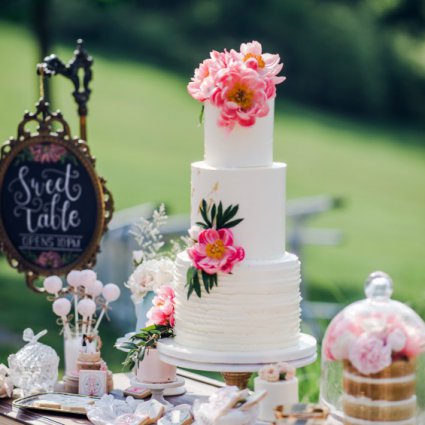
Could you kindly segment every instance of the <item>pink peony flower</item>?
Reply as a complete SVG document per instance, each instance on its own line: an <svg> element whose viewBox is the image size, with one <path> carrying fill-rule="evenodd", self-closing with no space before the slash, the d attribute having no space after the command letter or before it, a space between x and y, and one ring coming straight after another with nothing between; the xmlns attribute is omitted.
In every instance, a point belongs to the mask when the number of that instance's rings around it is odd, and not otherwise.
<svg viewBox="0 0 425 425"><path fill-rule="evenodd" d="M218 125L232 129L237 122L244 127L254 125L257 117L263 117L267 115L269 111L267 100L268 99L266 91L268 88L266 81L255 71L240 64L236 64L229 68L218 73L216 80L217 89L210 98L212 104L222 110L218 121Z"/></svg>
<svg viewBox="0 0 425 425"><path fill-rule="evenodd" d="M202 270L208 274L215 274L219 272L230 273L236 263L244 259L245 253L242 247L233 246L233 234L231 230L227 228L217 230L213 229L206 229L200 232L197 243L188 249L188 255L193 261L195 266L198 270Z"/></svg>
<svg viewBox="0 0 425 425"><path fill-rule="evenodd" d="M327 330L325 338L323 342L324 353L328 360L340 360L348 358L348 353L351 343L351 337L361 334L361 328L357 322L346 318L343 314L339 314L333 321Z"/></svg>
<svg viewBox="0 0 425 425"><path fill-rule="evenodd" d="M65 155L67 151L64 147L53 143L39 143L41 144L36 144L29 147L32 155L35 162L46 163L54 163L59 161L63 155Z"/></svg>
<svg viewBox="0 0 425 425"><path fill-rule="evenodd" d="M392 360L392 351L390 346L385 344L383 340L375 336L368 336L367 334L363 334L353 342L349 352L349 359L355 368L361 373L366 375L376 373L381 371L390 365Z"/></svg>
<svg viewBox="0 0 425 425"><path fill-rule="evenodd" d="M270 78L270 79L273 84L273 91L275 85L282 83L285 79L285 77L278 77L277 74L283 69L283 65L280 61L280 56L277 54L262 53L262 47L260 43L256 41L251 41L253 42L240 44L240 50L243 60L247 67L254 69L262 76Z"/></svg>
<svg viewBox="0 0 425 425"><path fill-rule="evenodd" d="M403 350L403 349L406 345L407 341L407 337L404 331L400 328L397 328L390 332L387 338L387 344L391 347L392 351L397 352L399 352Z"/></svg>
<svg viewBox="0 0 425 425"><path fill-rule="evenodd" d="M221 110L221 114L217 124L230 130L237 124L245 127L254 125L257 117L262 117L268 114L269 108L266 101L274 97L276 92L276 85L283 82L285 78L278 75L284 65L280 63L280 57L276 54L263 53L261 44L255 40L249 43L240 44L240 52L233 50L221 52L212 51L209 58L203 61L195 71L194 75L188 85L188 91L192 97L202 102L209 101Z"/></svg>
<svg viewBox="0 0 425 425"><path fill-rule="evenodd" d="M169 326L173 327L175 323L174 315L175 293L173 289L169 286L163 286L158 289L155 297L152 302L153 306L146 315L149 320L147 324L149 326L154 324L159 325L165 326Z"/></svg>
<svg viewBox="0 0 425 425"><path fill-rule="evenodd" d="M204 60L195 71L194 75L188 85L188 91L191 96L197 100L203 102L210 98L217 88L215 78L218 72L219 71L228 67L232 63L236 62L239 58L235 51L227 52L226 50L223 52L212 51L210 54L210 58Z"/></svg>
<svg viewBox="0 0 425 425"><path fill-rule="evenodd" d="M259 373L259 377L265 381L270 382L275 382L279 381L280 373L279 369L276 365L272 364L260 368Z"/></svg>
<svg viewBox="0 0 425 425"><path fill-rule="evenodd" d="M44 268L58 268L63 265L63 263L61 257L57 252L52 251L48 251L46 252L42 252L39 256L35 262L39 265Z"/></svg>

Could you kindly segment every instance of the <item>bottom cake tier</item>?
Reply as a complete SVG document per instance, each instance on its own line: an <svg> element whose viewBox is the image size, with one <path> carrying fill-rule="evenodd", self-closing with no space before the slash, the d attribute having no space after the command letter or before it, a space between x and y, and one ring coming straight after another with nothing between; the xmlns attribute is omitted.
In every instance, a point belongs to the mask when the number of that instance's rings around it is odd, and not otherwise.
<svg viewBox="0 0 425 425"><path fill-rule="evenodd" d="M213 288L208 295L204 290L201 299L194 294L187 300L186 276L188 268L193 264L184 251L177 256L175 276L176 295L175 306L175 340L179 345L213 351L251 352L280 349L292 346L298 342L300 327L300 262L294 254L286 253L280 260L255 262L245 261L236 265L232 273L219 275L218 286Z"/></svg>

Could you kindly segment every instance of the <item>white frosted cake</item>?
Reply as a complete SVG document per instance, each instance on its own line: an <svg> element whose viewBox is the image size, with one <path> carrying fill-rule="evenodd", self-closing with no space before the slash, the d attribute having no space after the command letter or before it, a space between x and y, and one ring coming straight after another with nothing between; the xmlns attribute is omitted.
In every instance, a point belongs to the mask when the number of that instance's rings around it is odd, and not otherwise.
<svg viewBox="0 0 425 425"><path fill-rule="evenodd" d="M175 275L175 344L190 348L225 353L237 353L274 352L298 345L300 337L300 262L296 256L285 251L285 200L286 164L273 162L273 139L275 86L286 79L278 75L282 68L279 55L262 53L261 43L253 42L240 45L240 51L211 52L209 57L200 64L188 86L189 94L204 104L204 161L191 163L191 226L189 233L193 244L177 256Z"/></svg>

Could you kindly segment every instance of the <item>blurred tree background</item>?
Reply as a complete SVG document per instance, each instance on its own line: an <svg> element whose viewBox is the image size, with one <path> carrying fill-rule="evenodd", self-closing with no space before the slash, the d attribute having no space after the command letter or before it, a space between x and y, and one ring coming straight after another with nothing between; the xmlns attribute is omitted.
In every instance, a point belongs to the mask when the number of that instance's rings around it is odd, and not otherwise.
<svg viewBox="0 0 425 425"><path fill-rule="evenodd" d="M74 43L76 34L105 49L137 59L148 61L190 74L195 64L202 60L208 51L228 47L237 48L242 40L260 39L267 51L278 51L286 62L285 73L292 83L286 87L286 95L302 103L374 119L396 118L419 122L425 120L425 2L421 0L266 0L259 2L242 2L235 0L3 0L0 4L0 16L32 26L38 38L42 56L49 51L52 40Z"/></svg>

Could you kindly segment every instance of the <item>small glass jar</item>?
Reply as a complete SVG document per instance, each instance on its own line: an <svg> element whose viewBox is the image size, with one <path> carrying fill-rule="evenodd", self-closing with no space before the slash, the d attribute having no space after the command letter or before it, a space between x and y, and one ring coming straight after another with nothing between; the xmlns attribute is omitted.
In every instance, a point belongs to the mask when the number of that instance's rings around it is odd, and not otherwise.
<svg viewBox="0 0 425 425"><path fill-rule="evenodd" d="M83 337L89 337L95 340L96 352L101 348L97 344L97 339L98 333L93 331L88 334L84 335L75 332L75 329L71 329L69 333L64 332L64 350L65 372L65 376L74 376L78 375L77 366L78 358L83 346Z"/></svg>
<svg viewBox="0 0 425 425"><path fill-rule="evenodd" d="M326 332L322 347L322 373L320 399L329 408L333 417L345 425L372 425L376 424L417 425L425 425L425 323L413 310L404 304L390 299L393 291L391 278L383 272L375 272L368 277L365 287L366 299L348 306L333 319Z"/></svg>
<svg viewBox="0 0 425 425"><path fill-rule="evenodd" d="M35 336L31 329L26 329L23 334L24 341L28 342L24 347L15 354L9 355L8 360L11 376L14 385L22 390L25 396L37 392L49 392L53 391L58 375L59 357L53 348L38 342L38 339L47 333L46 329Z"/></svg>

